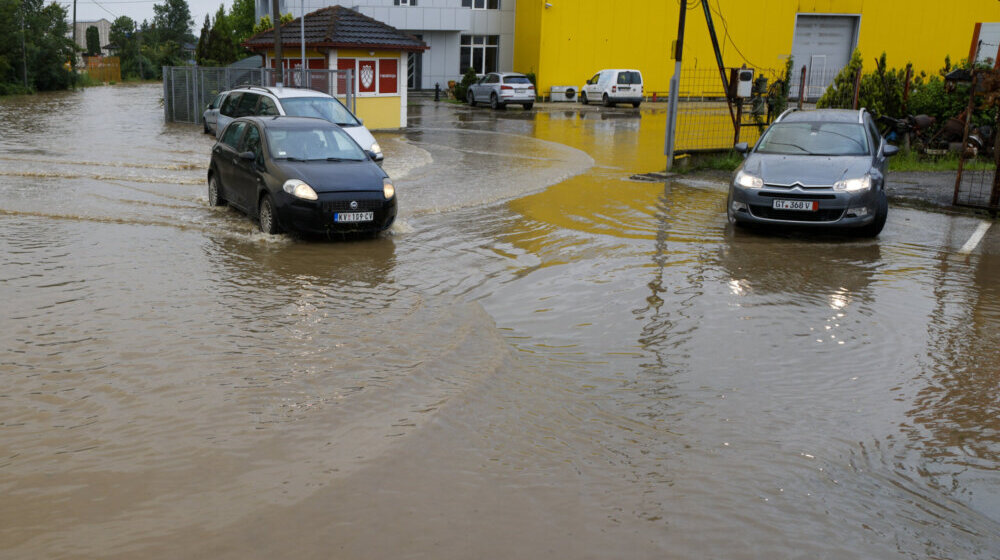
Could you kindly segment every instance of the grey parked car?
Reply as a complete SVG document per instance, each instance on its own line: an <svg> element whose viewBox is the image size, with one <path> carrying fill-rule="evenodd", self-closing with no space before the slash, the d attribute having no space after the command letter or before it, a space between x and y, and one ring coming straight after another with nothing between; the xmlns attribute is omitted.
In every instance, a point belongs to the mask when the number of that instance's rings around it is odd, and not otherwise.
<svg viewBox="0 0 1000 560"><path fill-rule="evenodd" d="M485 75L477 82L468 87L467 100L470 105L474 106L478 103L484 103L488 102L493 109L503 109L509 104L520 104L527 110L531 109L535 100L535 87L525 75L511 72L493 72Z"/></svg>
<svg viewBox="0 0 1000 560"><path fill-rule="evenodd" d="M204 132L207 134L213 134L218 136L217 128L217 124L220 108L228 92L225 91L218 94L207 107L203 114L203 120Z"/></svg>
<svg viewBox="0 0 1000 560"><path fill-rule="evenodd" d="M871 115L865 110L845 110L829 109L809 111L790 109L782 114L763 134L752 151L745 142L737 144L734 149L745 154L745 160L733 175L727 205L728 220L735 224L757 224L847 228L863 236L877 237L886 222L888 207L885 185L887 158L898 151L897 147L889 145L880 134Z"/></svg>

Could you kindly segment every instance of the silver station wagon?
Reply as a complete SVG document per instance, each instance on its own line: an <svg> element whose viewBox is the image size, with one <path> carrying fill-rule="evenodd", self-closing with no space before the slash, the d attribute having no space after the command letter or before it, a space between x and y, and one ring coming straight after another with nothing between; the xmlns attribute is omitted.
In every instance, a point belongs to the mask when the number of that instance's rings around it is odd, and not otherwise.
<svg viewBox="0 0 1000 560"><path fill-rule="evenodd" d="M478 103L489 103L491 108L503 110L508 104L521 104L525 110L530 110L533 106L536 95L535 87L525 75L511 72L493 72L485 75L480 80L469 87L467 93L467 102L474 107Z"/></svg>
<svg viewBox="0 0 1000 560"><path fill-rule="evenodd" d="M752 150L743 142L734 147L747 157L734 174L730 186L727 210L729 221L738 225L756 225L842 228L867 237L878 236L886 222L888 206L885 184L888 157L896 153L898 148L888 144L881 135L868 111L831 109L804 111L788 109L766 130Z"/></svg>

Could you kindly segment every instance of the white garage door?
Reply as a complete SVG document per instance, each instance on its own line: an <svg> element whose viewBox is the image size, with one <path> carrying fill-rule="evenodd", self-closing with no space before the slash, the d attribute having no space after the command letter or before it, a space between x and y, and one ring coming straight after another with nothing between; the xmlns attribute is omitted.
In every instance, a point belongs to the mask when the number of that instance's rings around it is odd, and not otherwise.
<svg viewBox="0 0 1000 560"><path fill-rule="evenodd" d="M800 70L804 64L807 68L806 96L811 99L818 98L832 81L839 71L848 64L857 40L858 16L820 15L810 15L798 14L797 18L792 50L794 61L796 82L801 75Z"/></svg>

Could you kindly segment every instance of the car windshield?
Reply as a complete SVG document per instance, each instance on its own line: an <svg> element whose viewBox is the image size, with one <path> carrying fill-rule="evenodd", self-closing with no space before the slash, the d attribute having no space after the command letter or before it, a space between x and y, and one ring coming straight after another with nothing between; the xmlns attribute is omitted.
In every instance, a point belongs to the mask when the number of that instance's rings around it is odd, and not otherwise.
<svg viewBox="0 0 1000 560"><path fill-rule="evenodd" d="M770 154L842 156L869 155L868 137L862 124L834 122L794 122L774 124L758 142L756 152Z"/></svg>
<svg viewBox="0 0 1000 560"><path fill-rule="evenodd" d="M282 99L281 102L286 115L308 117L321 118L342 126L357 126L361 123L336 99L331 97L295 97Z"/></svg>
<svg viewBox="0 0 1000 560"><path fill-rule="evenodd" d="M295 161L317 161L321 160L340 161L361 161L367 159L365 154L351 138L348 134L337 128L324 126L312 128L268 128L267 133L268 144L273 158Z"/></svg>

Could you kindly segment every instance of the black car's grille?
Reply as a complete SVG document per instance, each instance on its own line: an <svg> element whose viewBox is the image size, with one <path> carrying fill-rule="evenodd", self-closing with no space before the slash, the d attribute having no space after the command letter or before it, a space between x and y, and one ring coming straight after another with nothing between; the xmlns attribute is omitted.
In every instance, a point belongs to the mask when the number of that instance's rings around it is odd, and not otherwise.
<svg viewBox="0 0 1000 560"><path fill-rule="evenodd" d="M839 220L844 212L844 208L836 209L822 209L814 211L779 210L768 206L750 205L751 214L760 218L778 220L805 222L830 222Z"/></svg>
<svg viewBox="0 0 1000 560"><path fill-rule="evenodd" d="M345 212L351 212L374 211L381 209L384 203L383 201L355 199L357 206L354 208L351 207L352 200L345 200L325 201L320 204L324 213Z"/></svg>

